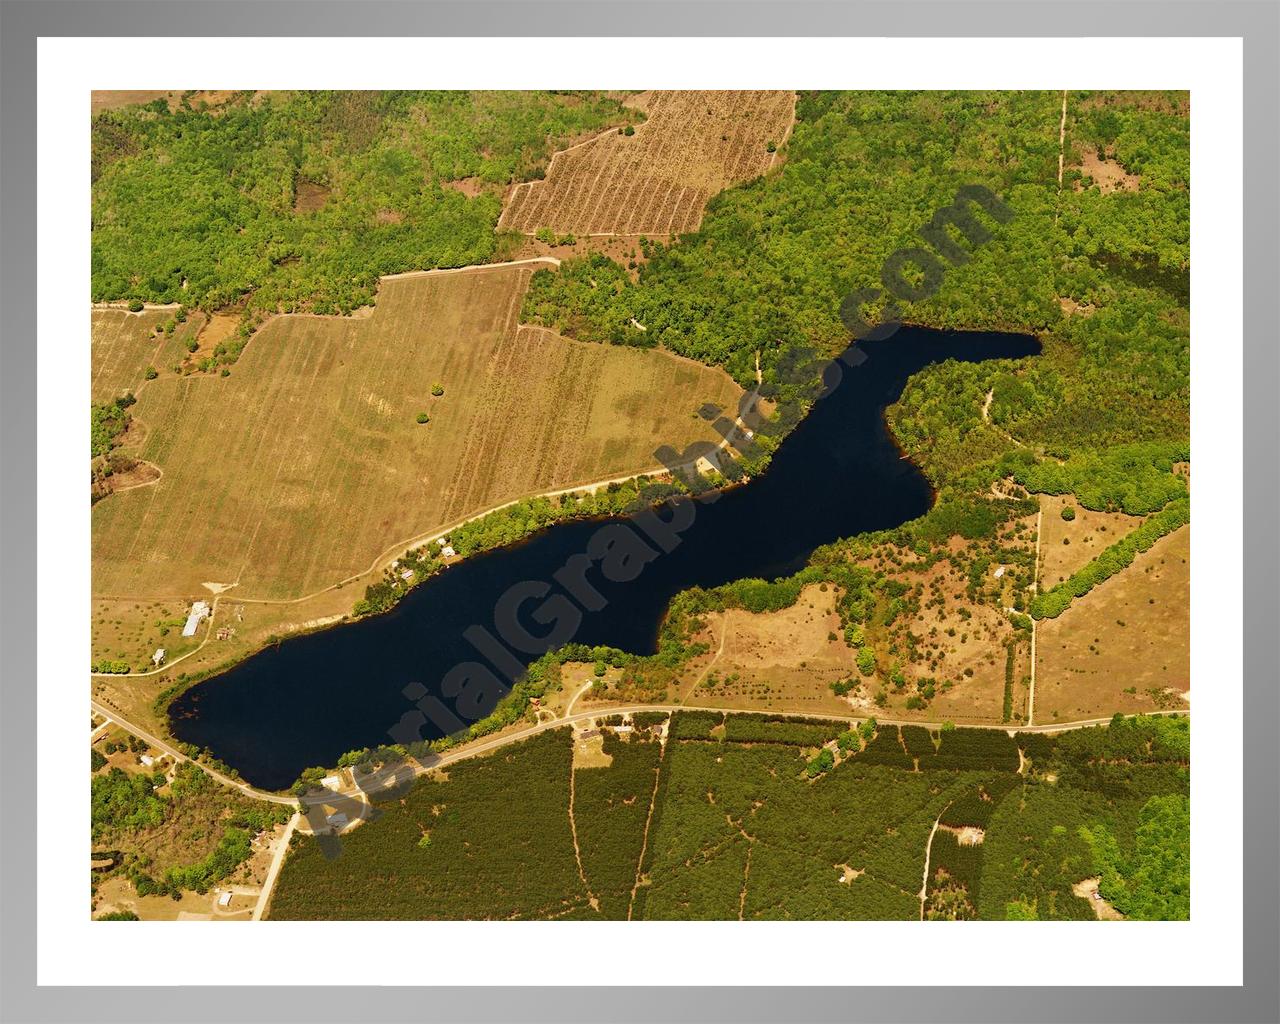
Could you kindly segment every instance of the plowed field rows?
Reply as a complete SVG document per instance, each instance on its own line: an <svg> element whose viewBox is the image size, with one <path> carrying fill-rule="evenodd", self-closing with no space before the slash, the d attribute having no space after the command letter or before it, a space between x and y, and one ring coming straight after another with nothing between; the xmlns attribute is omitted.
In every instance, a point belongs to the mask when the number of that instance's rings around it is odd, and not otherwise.
<svg viewBox="0 0 1280 1024"><path fill-rule="evenodd" d="M518 329L516 320L533 265L402 277L384 281L374 313L366 318L281 316L263 326L228 376L162 374L142 389L133 413L146 429L138 454L165 474L156 485L112 495L93 509L94 590L99 596L205 596L204 582L240 583L236 596L275 599L299 597L362 571L390 545L522 496L653 468L655 447L717 437L693 412L705 401L732 407L741 392L724 373L665 353L576 343L544 330ZM437 381L446 389L442 398L429 393Z"/></svg>
<svg viewBox="0 0 1280 1024"><path fill-rule="evenodd" d="M726 187L761 175L771 164L770 144L781 145L794 119L794 93L777 91L661 91L641 94L632 101L646 111L648 118L631 136L612 131L555 155L544 180L517 185L510 195L498 228L530 233L544 227L561 234L669 234L696 230L708 199Z"/></svg>

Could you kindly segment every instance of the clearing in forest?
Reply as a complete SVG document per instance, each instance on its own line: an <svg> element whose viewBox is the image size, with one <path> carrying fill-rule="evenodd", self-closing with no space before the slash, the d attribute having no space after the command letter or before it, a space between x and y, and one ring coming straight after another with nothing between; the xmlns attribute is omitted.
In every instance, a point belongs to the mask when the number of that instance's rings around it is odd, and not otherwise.
<svg viewBox="0 0 1280 1024"><path fill-rule="evenodd" d="M499 221L499 229L532 233L543 227L557 233L665 235L696 230L708 199L726 187L760 176L770 167L794 120L795 93L783 91L655 91L638 94L629 103L645 111L648 119L629 136L621 129L608 131L583 144L555 155L544 179L514 186Z"/></svg>
<svg viewBox="0 0 1280 1024"><path fill-rule="evenodd" d="M1069 494L1060 496L1048 495L1039 496L1042 509L1039 582L1042 590L1048 589L1066 580L1106 549L1142 524L1144 517L1117 512L1092 511L1081 506L1075 496ZM1063 519L1063 508L1070 509L1071 519Z"/></svg>
<svg viewBox="0 0 1280 1024"><path fill-rule="evenodd" d="M1038 624L1037 651L1036 720L1039 725L1125 713L1187 708L1183 694L1189 692L1190 590L1190 527L1184 527L1156 542L1149 551L1137 555L1132 564L1075 601L1059 617L1043 620Z"/></svg>
<svg viewBox="0 0 1280 1024"><path fill-rule="evenodd" d="M155 485L112 495L93 509L94 588L97 596L207 597L204 581L238 582L237 598L288 599L312 592L367 569L388 547L523 496L652 469L656 446L719 438L694 412L706 401L731 408L742 392L723 372L664 353L574 342L542 329L518 329L516 318L533 266L404 276L384 281L374 313L365 317L279 316L262 327L228 376L164 371L141 391L132 412L145 438L139 449L121 449L159 466L164 475Z"/></svg>
<svg viewBox="0 0 1280 1024"><path fill-rule="evenodd" d="M705 614L706 628L697 639L710 647L707 653L693 660L685 671L693 688L682 695L685 702L696 706L757 708L782 711L850 714L849 705L832 691L830 684L856 674L855 651L845 643L835 605L838 591L826 585L805 586L794 606L758 615L739 608Z"/></svg>

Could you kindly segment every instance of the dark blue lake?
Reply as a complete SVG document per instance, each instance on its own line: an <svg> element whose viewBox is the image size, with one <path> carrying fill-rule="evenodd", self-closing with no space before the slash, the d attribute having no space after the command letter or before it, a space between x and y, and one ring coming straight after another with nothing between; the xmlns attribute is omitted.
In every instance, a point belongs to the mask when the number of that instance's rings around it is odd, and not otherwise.
<svg viewBox="0 0 1280 1024"><path fill-rule="evenodd" d="M599 610L584 609L571 640L651 654L671 596L691 586L713 587L741 577L778 578L800 570L816 547L858 533L895 527L927 512L934 498L927 480L911 461L904 459L885 428L883 414L913 374L936 361L1022 358L1040 353L1039 341L1024 335L903 328L889 339L858 343L866 360L851 368L782 443L766 473L742 486L700 499L682 499L657 511L663 519L695 513L673 550L650 560L633 580L610 582L595 568L584 579L605 601ZM414 589L391 612L282 642L191 688L170 705L170 726L175 737L209 749L252 784L269 789L288 787L307 766L332 766L345 751L392 741L389 732L413 706L403 691L413 682L436 694L446 673L463 662L487 663L463 632L480 625L496 636L495 609L511 585L530 580L554 585L554 575L602 529L599 520L559 524L517 545L469 558ZM531 663L541 652L511 651L496 670ZM449 731L427 723L420 735L428 740ZM553 623L524 622L531 634L543 635ZM647 536L632 517L612 520ZM531 600L521 607L526 618L538 610L541 601Z"/></svg>

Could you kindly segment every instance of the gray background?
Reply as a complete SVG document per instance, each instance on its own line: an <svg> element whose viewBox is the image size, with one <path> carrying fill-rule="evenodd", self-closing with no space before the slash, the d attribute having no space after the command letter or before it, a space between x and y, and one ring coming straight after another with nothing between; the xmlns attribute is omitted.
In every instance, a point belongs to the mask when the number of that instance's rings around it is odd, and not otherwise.
<svg viewBox="0 0 1280 1024"><path fill-rule="evenodd" d="M4 586L0 618L0 795L3 807L0 870L0 1012L5 1020L192 1021L497 1020L599 1021L603 1020L1168 1021L1279 1021L1280 907L1277 640L1277 597L1278 419L1277 304L1280 165L1277 161L1280 11L1275 2L1177 2L867 3L616 3L237 2L0 2L0 292L4 300L0 325L0 582ZM1221 558L1245 557L1244 988L763 988L507 989L354 987L409 980L353 975L351 988L35 988L35 711L35 334L36 44L38 36L298 36L601 35L908 36L1231 36L1245 39L1245 311L1245 552L1223 550ZM662 949L655 949L652 963L636 963L637 979L661 970ZM235 960L235 929L226 929L228 958ZM494 950L495 977L501 974L502 950ZM992 965L1013 975L1017 964Z"/></svg>

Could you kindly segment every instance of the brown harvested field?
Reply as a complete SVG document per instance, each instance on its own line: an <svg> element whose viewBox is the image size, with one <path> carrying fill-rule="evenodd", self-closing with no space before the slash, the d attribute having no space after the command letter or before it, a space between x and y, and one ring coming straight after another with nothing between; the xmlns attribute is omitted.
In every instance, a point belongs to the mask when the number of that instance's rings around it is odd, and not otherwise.
<svg viewBox="0 0 1280 1024"><path fill-rule="evenodd" d="M1111 545L1140 525L1144 518L1120 513L1095 512L1083 508L1072 495L1057 496L1041 495L1042 516L1039 581L1042 589L1048 589L1065 580ZM1075 509L1075 519L1069 522L1062 519L1061 510L1068 506Z"/></svg>
<svg viewBox="0 0 1280 1024"><path fill-rule="evenodd" d="M1058 618L1042 620L1037 628L1036 720L1038 724L1130 713L1187 707L1181 695L1189 690L1190 573L1189 568L1190 527L1184 527L1158 541L1150 550L1137 556L1132 565L1077 600Z"/></svg>
<svg viewBox="0 0 1280 1024"><path fill-rule="evenodd" d="M281 316L261 328L228 376L163 374L142 390L132 414L145 428L145 442L132 453L158 466L165 476L154 485L112 495L93 509L94 593L100 597L205 597L204 583L238 583L236 598L283 599L299 597L366 570L388 547L523 496L652 469L656 446L718 439L694 411L704 402L735 405L741 390L722 372L660 352L572 342L543 329L517 329L516 318L533 266L400 276L384 280L375 311L364 317ZM440 399L429 394L435 381L447 389ZM430 424L414 422L419 411L430 413Z"/></svg>
<svg viewBox="0 0 1280 1024"><path fill-rule="evenodd" d="M774 162L768 145L781 146L794 120L795 94L783 91L656 91L640 94L628 102L646 112L647 118L630 137L614 129L554 156L544 180L517 185L510 194L497 227L529 233L545 227L562 234L670 234L696 230L708 199L726 187L761 176Z"/></svg>
<svg viewBox="0 0 1280 1024"><path fill-rule="evenodd" d="M94 90L91 95L91 114L96 117L101 112L122 107L147 103L159 98L169 99L176 94L170 90Z"/></svg>
<svg viewBox="0 0 1280 1024"><path fill-rule="evenodd" d="M682 702L699 706L734 707L840 714L850 714L850 703L834 694L829 684L856 674L855 651L845 643L835 605L837 590L823 585L806 586L794 606L775 612L755 614L737 608L706 615L707 628L696 639L710 645L710 651L689 664L681 691Z"/></svg>
<svg viewBox="0 0 1280 1024"><path fill-rule="evenodd" d="M108 402L126 391L138 391L143 383L148 365L163 370L186 355L186 341L200 331L205 319L199 314L192 314L186 323L178 325L172 335L156 334L156 327L173 317L177 307L151 307L136 313L117 308L94 308L91 315L91 398L94 403Z"/></svg>

